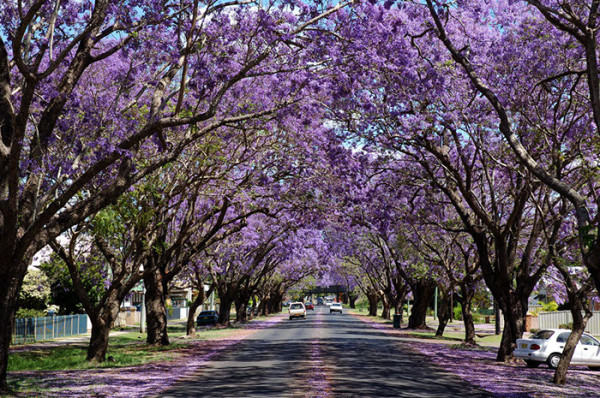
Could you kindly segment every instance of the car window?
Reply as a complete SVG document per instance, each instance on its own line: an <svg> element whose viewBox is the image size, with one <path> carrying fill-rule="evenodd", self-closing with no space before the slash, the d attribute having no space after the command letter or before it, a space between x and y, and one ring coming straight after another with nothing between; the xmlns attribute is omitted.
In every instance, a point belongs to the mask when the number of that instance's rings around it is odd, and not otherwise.
<svg viewBox="0 0 600 398"><path fill-rule="evenodd" d="M290 307L290 309L298 309L302 308L302 304L292 304Z"/></svg>
<svg viewBox="0 0 600 398"><path fill-rule="evenodd" d="M548 340L554 333L553 331L549 330L543 330L534 334L531 338L533 339Z"/></svg>
<svg viewBox="0 0 600 398"><path fill-rule="evenodd" d="M213 311L203 311L199 314L202 315L212 315L213 313Z"/></svg>
<svg viewBox="0 0 600 398"><path fill-rule="evenodd" d="M580 339L580 343L584 345L598 346L600 344L597 340L592 337L588 335L582 335L582 336Z"/></svg>
<svg viewBox="0 0 600 398"><path fill-rule="evenodd" d="M560 343L565 343L570 335L570 332L563 332L557 337L556 341Z"/></svg>

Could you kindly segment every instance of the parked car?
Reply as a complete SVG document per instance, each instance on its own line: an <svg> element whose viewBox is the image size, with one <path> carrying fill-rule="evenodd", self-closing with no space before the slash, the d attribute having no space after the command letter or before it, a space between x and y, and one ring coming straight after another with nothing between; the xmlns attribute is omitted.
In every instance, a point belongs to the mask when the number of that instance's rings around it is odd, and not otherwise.
<svg viewBox="0 0 600 398"><path fill-rule="evenodd" d="M289 306L291 303L291 301L287 301L284 303L283 304L284 307L289 307Z"/></svg>
<svg viewBox="0 0 600 398"><path fill-rule="evenodd" d="M337 302L332 302L330 306L330 313L337 312L342 313L342 304Z"/></svg>
<svg viewBox="0 0 600 398"><path fill-rule="evenodd" d="M528 367L534 368L545 362L550 368L556 369L566 342L572 330L564 329L547 329L539 331L528 339L518 339L516 342L517 346L514 352L515 357L525 360ZM584 333L581 337L577 345L571 361L571 365L586 365L591 368L600 368L600 342L589 334Z"/></svg>
<svg viewBox="0 0 600 398"><path fill-rule="evenodd" d="M299 317L306 318L306 309L303 303L301 302L294 302L289 305L289 318L290 320L296 317Z"/></svg>
<svg viewBox="0 0 600 398"><path fill-rule="evenodd" d="M319 297L317 300L317 305L323 305L324 302L322 297Z"/></svg>
<svg viewBox="0 0 600 398"><path fill-rule="evenodd" d="M314 310L314 304L311 302L306 302L305 305L306 310Z"/></svg>
<svg viewBox="0 0 600 398"><path fill-rule="evenodd" d="M196 322L197 326L215 325L218 321L218 312L213 310L205 310L200 313L197 317Z"/></svg>

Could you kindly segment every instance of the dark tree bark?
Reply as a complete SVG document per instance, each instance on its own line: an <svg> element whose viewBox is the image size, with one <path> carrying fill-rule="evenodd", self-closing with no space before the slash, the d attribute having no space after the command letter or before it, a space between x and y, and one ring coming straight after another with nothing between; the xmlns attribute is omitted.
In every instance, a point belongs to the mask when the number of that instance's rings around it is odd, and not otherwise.
<svg viewBox="0 0 600 398"><path fill-rule="evenodd" d="M145 300L147 329L147 343L151 345L169 345L169 341L167 327L166 288L160 269L148 274L144 278L144 283L146 290Z"/></svg>
<svg viewBox="0 0 600 398"><path fill-rule="evenodd" d="M525 322L525 316L528 309L527 296L521 299L507 295L503 295L503 297L498 297L497 300L499 306L502 311L504 326L499 351L497 357L497 361L513 361L513 356L514 346L517 339L521 338L524 332Z"/></svg>
<svg viewBox="0 0 600 398"><path fill-rule="evenodd" d="M382 312L381 317L388 320L391 318L390 313L390 307L391 307L389 299L386 294L382 293L380 293L380 297L382 304Z"/></svg>
<svg viewBox="0 0 600 398"><path fill-rule="evenodd" d="M593 279L584 280L579 286L567 269L562 266L559 261L554 260L555 265L563 277L569 301L571 305L571 313L573 320L572 331L565 344L565 346L553 378L553 383L560 385L566 384L566 379L568 368L577 345L584 331L588 321L593 314L590 302L588 298L589 294L593 289ZM549 250L554 253L554 246Z"/></svg>
<svg viewBox="0 0 600 398"><path fill-rule="evenodd" d="M90 320L92 324L92 328L90 341L88 347L86 360L97 363L104 362L109 343L109 334L112 327L119 314L121 301L115 293L111 295L102 307L90 316Z"/></svg>
<svg viewBox="0 0 600 398"><path fill-rule="evenodd" d="M0 299L3 309L0 313L0 325L6 325L0 328L0 394L10 391L6 379L9 353L13 330L15 322L15 315L19 293L26 272L22 271L17 273L16 278L18 283L11 282L10 278L5 275L0 275ZM10 269L9 264L1 264L1 262L9 263L11 258L0 258L0 270ZM27 266L21 266L19 270L26 270Z"/></svg>
<svg viewBox="0 0 600 398"><path fill-rule="evenodd" d="M411 290L413 294L414 301L409 318L408 325L408 329L424 329L428 328L426 321L427 310L434 294L436 284L432 279L424 278L410 284Z"/></svg>
<svg viewBox="0 0 600 398"><path fill-rule="evenodd" d="M437 288L440 293L440 301L437 314L439 324L435 335L439 337L443 336L446 327L451 317L450 297L453 293L453 288L451 285L449 289L444 289L443 287Z"/></svg>
<svg viewBox="0 0 600 398"><path fill-rule="evenodd" d="M236 322L246 322L248 319L248 304L249 298L247 298L247 295L242 295L238 294L234 301L236 309Z"/></svg>
<svg viewBox="0 0 600 398"><path fill-rule="evenodd" d="M214 284L211 284L208 292L204 292L204 284L203 280L199 279L200 282L196 284L198 295L194 299L190 305L189 312L186 324L186 334L191 335L195 333L196 321L196 313L198 308L203 305L206 300L212 293L214 289Z"/></svg>
<svg viewBox="0 0 600 398"><path fill-rule="evenodd" d="M461 283L460 288L461 294L457 297L460 303L463 316L463 321L465 329L465 334L464 343L471 345L476 345L475 340L475 330L472 312L472 301L475 293L468 283Z"/></svg>
<svg viewBox="0 0 600 398"><path fill-rule="evenodd" d="M373 292L370 292L366 294L368 300L369 306L369 311L368 315L371 316L377 316L378 299L377 294Z"/></svg>
<svg viewBox="0 0 600 398"><path fill-rule="evenodd" d="M237 289L224 289L222 285L221 288L218 288L220 301L219 304L219 314L218 323L222 325L230 325L230 318L231 308L234 303L237 293Z"/></svg>
<svg viewBox="0 0 600 398"><path fill-rule="evenodd" d="M349 294L348 297L349 301L349 305L351 309L356 309L355 304L358 297L357 295L353 294Z"/></svg>

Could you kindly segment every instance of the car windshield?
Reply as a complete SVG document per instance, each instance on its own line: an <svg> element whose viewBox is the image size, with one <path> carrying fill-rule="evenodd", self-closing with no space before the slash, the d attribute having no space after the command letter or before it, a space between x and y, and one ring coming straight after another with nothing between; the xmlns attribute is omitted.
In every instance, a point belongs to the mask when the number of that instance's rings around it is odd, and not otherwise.
<svg viewBox="0 0 600 398"><path fill-rule="evenodd" d="M341 308L341 304L339 303L333 303L332 306L337 306L335 307L340 306Z"/></svg>
<svg viewBox="0 0 600 398"><path fill-rule="evenodd" d="M200 316L204 316L213 315L216 313L213 311L202 311L200 314Z"/></svg>
<svg viewBox="0 0 600 398"><path fill-rule="evenodd" d="M531 337L532 339L547 340L554 334L554 331L548 330L543 330L536 333Z"/></svg>
<svg viewBox="0 0 600 398"><path fill-rule="evenodd" d="M300 303L296 304L292 304L290 307L290 309L300 309L302 308L302 304L298 304Z"/></svg>

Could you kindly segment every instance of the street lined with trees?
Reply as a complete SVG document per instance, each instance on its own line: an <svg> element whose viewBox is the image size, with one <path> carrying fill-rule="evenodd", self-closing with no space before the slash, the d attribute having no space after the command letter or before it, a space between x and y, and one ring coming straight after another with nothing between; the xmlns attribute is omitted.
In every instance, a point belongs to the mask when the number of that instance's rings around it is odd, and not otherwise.
<svg viewBox="0 0 600 398"><path fill-rule="evenodd" d="M93 326L86 361L105 363L110 333L123 303L136 287L144 286L148 345L168 347L167 294L174 284L195 290L186 334L195 335L194 313L214 291L219 301L219 325L230 325L232 308L239 324L254 316L279 312L286 298L303 299L303 292L318 286L342 286L351 306L360 297L367 299L369 315L389 319L411 301L408 329L428 329L427 316L434 300L440 337L459 305L465 332L463 344L475 346L474 307L489 309L494 301L504 324L496 361L511 363L516 340L523 337L529 306L541 292L572 312L572 331L552 381L565 385L569 363L592 312L600 287L600 203L597 153L600 134L600 82L597 43L600 3L593 1L355 1L306 3L299 1L128 0L117 4L107 0L10 0L0 6L0 302L0 345L0 393L10 392L7 377L12 331L16 314L36 313L51 301L60 313L87 312ZM51 250L39 267L44 276L32 281L34 257Z"/></svg>

